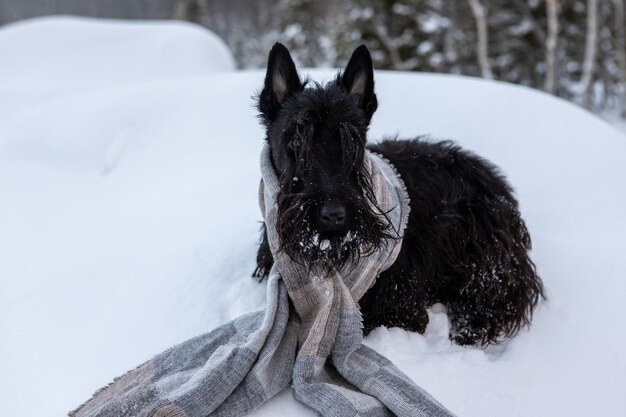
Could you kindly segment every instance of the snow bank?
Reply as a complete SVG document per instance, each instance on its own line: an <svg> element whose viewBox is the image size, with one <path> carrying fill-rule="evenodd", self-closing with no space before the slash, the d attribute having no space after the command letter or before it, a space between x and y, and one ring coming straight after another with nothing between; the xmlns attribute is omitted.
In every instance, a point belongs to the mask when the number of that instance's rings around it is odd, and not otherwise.
<svg viewBox="0 0 626 417"><path fill-rule="evenodd" d="M177 77L191 77L215 72L232 71L235 67L234 59L224 42L215 34L199 26L183 22L169 21L133 21L109 20L69 17L47 17L23 21L0 28L0 97L8 97L12 100L5 107L14 107L29 99L41 100L60 92L66 93L91 87L106 88L116 84L128 84Z"/></svg>
<svg viewBox="0 0 626 417"><path fill-rule="evenodd" d="M258 159L263 133L249 97L262 85L263 72L208 73L191 53L188 63L175 52L200 48L193 37L165 53L163 49L132 62L111 57L109 68L121 81L90 74L82 62L67 66L53 96L41 96L35 81L46 87L47 65L1 67L0 88L0 356L0 415L59 416L88 398L96 388L169 346L206 331L245 312L263 308L264 286L251 280L260 216L257 205ZM366 340L461 417L626 415L623 393L626 383L626 303L626 259L624 252L626 189L626 138L601 120L559 99L521 87L461 77L380 72L376 74L380 105L371 129L371 138L398 133L405 136L427 133L439 138L451 138L500 164L515 187L534 240L534 256L551 300L539 308L532 328L501 346L484 350L454 346L447 339L448 320L439 305L430 310L431 322L424 336L395 329L378 329ZM284 392L252 415L314 415ZM141 76L141 71L154 62L177 62L166 76ZM0 51L21 43L16 27L0 31ZM114 40L122 55L130 56L135 32ZM314 71L313 79L330 79L334 73ZM47 48L32 48L32 59L47 54ZM73 46L62 52L68 56L81 49ZM31 42L28 30L23 43Z"/></svg>

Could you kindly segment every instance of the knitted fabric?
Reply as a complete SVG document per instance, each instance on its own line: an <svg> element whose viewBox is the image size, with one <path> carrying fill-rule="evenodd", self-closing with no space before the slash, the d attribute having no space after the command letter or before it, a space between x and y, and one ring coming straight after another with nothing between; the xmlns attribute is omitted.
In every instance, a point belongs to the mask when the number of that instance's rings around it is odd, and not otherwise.
<svg viewBox="0 0 626 417"><path fill-rule="evenodd" d="M407 195L402 182L391 165L379 156L367 152L366 159L377 204L390 221L390 229L398 238L388 240L380 249L359 258L356 263L341 270L320 273L293 261L281 250L276 228L277 217L276 196L279 191L279 182L271 162L267 145L261 155L262 180L259 199L265 221L268 239L275 263L268 277L266 310L240 317L208 333L189 340L162 353L97 392L92 399L69 415L75 417L172 417L241 416L260 405L291 384L297 400L327 417L365 416L450 417L454 416L394 366L389 360L362 344L362 318L357 302L372 285L378 275L395 261L401 246L401 237L407 222L409 210Z"/></svg>

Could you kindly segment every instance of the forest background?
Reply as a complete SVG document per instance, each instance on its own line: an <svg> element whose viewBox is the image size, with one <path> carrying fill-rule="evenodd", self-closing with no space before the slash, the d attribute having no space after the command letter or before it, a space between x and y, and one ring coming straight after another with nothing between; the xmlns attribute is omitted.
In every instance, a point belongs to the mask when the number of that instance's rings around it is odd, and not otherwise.
<svg viewBox="0 0 626 417"><path fill-rule="evenodd" d="M63 14L108 18L143 19L178 19L198 23L217 33L231 49L240 68L257 68L265 65L267 54L274 42L281 41L290 48L298 64L309 67L342 67L357 44L365 43L371 51L376 68L398 70L461 74L484 77L533 87L572 101L608 118L626 118L626 44L624 0L274 0L36 0L20 1L0 0L0 25L36 16Z"/></svg>

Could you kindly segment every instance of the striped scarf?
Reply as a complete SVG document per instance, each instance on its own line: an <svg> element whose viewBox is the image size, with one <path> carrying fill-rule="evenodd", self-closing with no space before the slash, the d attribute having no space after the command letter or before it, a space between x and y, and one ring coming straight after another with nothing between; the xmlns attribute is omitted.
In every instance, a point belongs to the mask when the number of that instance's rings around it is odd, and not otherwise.
<svg viewBox="0 0 626 417"><path fill-rule="evenodd" d="M454 416L400 371L387 359L362 344L362 318L357 302L373 284L377 276L394 262L400 250L402 237L409 215L408 198L402 182L392 166L380 156L367 152L366 161L378 207L386 213L397 239L389 239L380 249L360 258L348 268L317 274L307 267L294 262L282 251L276 230L277 214L276 199L280 186L270 159L270 151L267 145L261 155L262 180L259 199L265 221L268 239L275 263L270 272L267 287L267 302L265 310L240 317L210 332L182 343L155 357L96 393L92 399L69 415L75 417L172 417L241 416L260 405L291 384L297 400L326 417L366 416L449 417Z"/></svg>

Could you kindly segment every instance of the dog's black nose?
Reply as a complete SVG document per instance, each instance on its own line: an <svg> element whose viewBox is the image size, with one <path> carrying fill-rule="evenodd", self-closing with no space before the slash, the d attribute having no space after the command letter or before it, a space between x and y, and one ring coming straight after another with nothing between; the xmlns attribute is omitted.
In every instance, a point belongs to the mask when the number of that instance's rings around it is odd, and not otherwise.
<svg viewBox="0 0 626 417"><path fill-rule="evenodd" d="M327 227L331 229L335 229L340 227L344 225L346 217L346 211L345 206L337 202L330 201L325 203L322 207L320 211L320 219L322 224Z"/></svg>

